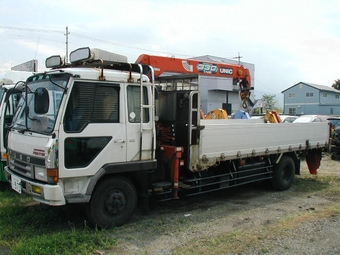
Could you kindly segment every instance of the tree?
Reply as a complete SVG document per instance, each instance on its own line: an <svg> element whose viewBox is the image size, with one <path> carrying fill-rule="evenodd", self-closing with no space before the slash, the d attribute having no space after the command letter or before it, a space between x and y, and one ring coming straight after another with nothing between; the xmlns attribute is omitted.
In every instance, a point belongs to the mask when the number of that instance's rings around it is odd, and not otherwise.
<svg viewBox="0 0 340 255"><path fill-rule="evenodd" d="M269 95L265 94L262 97L262 101L266 102L265 103L265 109L268 111L274 110L276 108L275 106L277 102L276 100L276 96L272 94L273 95Z"/></svg>
<svg viewBox="0 0 340 255"><path fill-rule="evenodd" d="M332 85L332 87L338 90L340 90L340 79L337 79L337 81L336 79Z"/></svg>

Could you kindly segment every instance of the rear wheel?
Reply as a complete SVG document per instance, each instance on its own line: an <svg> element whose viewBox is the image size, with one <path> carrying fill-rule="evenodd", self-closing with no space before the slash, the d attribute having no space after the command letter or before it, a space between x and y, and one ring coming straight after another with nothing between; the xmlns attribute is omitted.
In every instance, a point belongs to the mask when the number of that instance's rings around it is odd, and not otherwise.
<svg viewBox="0 0 340 255"><path fill-rule="evenodd" d="M272 183L272 187L277 190L282 191L289 189L292 185L294 181L295 171L295 166L294 162L292 158L284 155L278 164L274 166L273 172Z"/></svg>
<svg viewBox="0 0 340 255"><path fill-rule="evenodd" d="M137 196L136 191L132 183L127 179L123 177L113 177L103 181L95 190L92 196L90 201L87 206L87 212L88 216L93 223L97 226L102 228L116 226L120 226L127 222L132 215L137 203Z"/></svg>

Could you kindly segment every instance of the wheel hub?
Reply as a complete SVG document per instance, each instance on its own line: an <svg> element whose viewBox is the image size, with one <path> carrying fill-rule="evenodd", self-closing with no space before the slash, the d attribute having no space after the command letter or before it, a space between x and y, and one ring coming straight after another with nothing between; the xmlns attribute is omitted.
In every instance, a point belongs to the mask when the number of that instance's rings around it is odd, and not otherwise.
<svg viewBox="0 0 340 255"><path fill-rule="evenodd" d="M119 191L111 191L107 196L105 202L105 208L108 213L113 214L117 214L123 211L125 207L126 201L125 202L125 197L123 193Z"/></svg>

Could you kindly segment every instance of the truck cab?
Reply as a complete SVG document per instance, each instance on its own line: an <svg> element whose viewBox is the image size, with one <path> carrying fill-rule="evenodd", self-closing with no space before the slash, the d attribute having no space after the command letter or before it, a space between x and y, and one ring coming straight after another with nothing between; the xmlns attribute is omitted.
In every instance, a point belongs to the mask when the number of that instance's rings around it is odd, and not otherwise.
<svg viewBox="0 0 340 255"><path fill-rule="evenodd" d="M108 175L120 174L121 178L128 176L133 172L154 169L156 165L155 154L155 130L153 105L154 85L144 73L150 67L137 64L133 65L126 63L126 57L97 50L90 51L90 48L83 48L70 54L72 65L63 65L60 56L54 56L47 60L47 65L53 68L49 71L37 74L28 78L25 93L18 107L8 139L8 166L6 170L6 175L13 189L19 193L23 192L32 195L36 201L50 205L63 205L67 203L88 203L98 183L104 182ZM126 200L120 192L112 201L122 204L121 200ZM135 207L135 201L129 201L129 206ZM140 177L136 175L134 179L139 182ZM112 60L103 63L103 58ZM122 205L118 207L122 210L127 207ZM93 53L95 59L88 59ZM98 205L93 205L91 211ZM55 62L57 67L53 66Z"/></svg>

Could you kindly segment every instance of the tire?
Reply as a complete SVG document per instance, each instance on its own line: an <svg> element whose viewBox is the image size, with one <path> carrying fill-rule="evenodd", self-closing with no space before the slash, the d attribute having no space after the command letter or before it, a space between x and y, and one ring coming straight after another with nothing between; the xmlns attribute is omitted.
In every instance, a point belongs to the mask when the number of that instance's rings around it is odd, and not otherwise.
<svg viewBox="0 0 340 255"><path fill-rule="evenodd" d="M98 187L94 191L90 201L87 205L87 214L92 223L96 226L102 228L106 228L116 226L120 226L126 223L130 219L137 204L137 194L135 188L131 182L127 179L123 177L112 177L107 179L100 183Z"/></svg>
<svg viewBox="0 0 340 255"><path fill-rule="evenodd" d="M276 190L281 191L288 190L292 185L294 181L295 173L295 166L294 162L292 158L287 156L283 156L279 163L274 166L272 179L271 181L272 187Z"/></svg>

